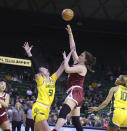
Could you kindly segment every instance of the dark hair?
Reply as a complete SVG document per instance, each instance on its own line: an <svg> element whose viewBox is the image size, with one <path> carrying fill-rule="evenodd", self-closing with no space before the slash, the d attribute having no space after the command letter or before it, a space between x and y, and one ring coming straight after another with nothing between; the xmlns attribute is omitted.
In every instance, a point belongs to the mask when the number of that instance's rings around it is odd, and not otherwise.
<svg viewBox="0 0 127 131"><path fill-rule="evenodd" d="M92 65L93 67L96 63L96 57L93 56L90 52L86 51L85 52L86 60L85 64L89 71L90 70L92 72L94 72L94 70L92 70Z"/></svg>
<svg viewBox="0 0 127 131"><path fill-rule="evenodd" d="M49 65L47 64L42 64L38 67L41 68L42 67L48 69L49 71Z"/></svg>
<svg viewBox="0 0 127 131"><path fill-rule="evenodd" d="M42 64L39 66L47 69L49 69L49 66L46 62L45 64Z"/></svg>

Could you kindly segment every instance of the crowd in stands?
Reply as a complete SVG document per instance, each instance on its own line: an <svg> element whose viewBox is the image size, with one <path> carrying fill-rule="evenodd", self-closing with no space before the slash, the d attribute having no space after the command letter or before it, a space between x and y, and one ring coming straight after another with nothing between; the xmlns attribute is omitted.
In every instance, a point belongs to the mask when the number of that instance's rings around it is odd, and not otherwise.
<svg viewBox="0 0 127 131"><path fill-rule="evenodd" d="M117 77L121 74L126 74L126 70L120 67L101 65L96 67L95 72L88 72L88 74L85 79L84 88L85 95L81 110L81 115L80 119L83 126L90 127L98 127L107 128L109 119L109 112L110 106L109 106L98 112L97 113L88 111L88 108L92 106L98 106L106 97L109 89L114 86L114 82ZM31 104L30 103L35 101L37 92L35 86L34 78L31 70L23 69L22 71L20 70L16 72L17 71L8 72L1 70L0 74L2 74L0 77L4 77L6 79L7 85L7 90L6 90L10 95L10 104L8 110L8 115L10 122L13 122L13 112L16 108L17 107L15 105L19 102L21 105L21 110L25 115L25 111L29 109ZM62 106L61 104L63 101L65 95L66 81L66 74L64 74L58 81L56 85L56 95L53 103L51 107L51 111L50 116L48 121L49 125L55 125L56 122L59 114L59 112ZM69 114L68 116L65 125L70 126L72 125L71 118ZM20 119L21 124L25 124L24 119L24 114L22 119ZM19 85L23 85L23 83L25 83L23 87ZM63 93L60 95L59 97L59 93ZM20 88L16 87L18 86L22 88ZM28 82L27 85L25 82ZM15 84L13 83L17 83L17 85ZM22 72L21 74L19 73ZM22 91L24 92L19 92Z"/></svg>

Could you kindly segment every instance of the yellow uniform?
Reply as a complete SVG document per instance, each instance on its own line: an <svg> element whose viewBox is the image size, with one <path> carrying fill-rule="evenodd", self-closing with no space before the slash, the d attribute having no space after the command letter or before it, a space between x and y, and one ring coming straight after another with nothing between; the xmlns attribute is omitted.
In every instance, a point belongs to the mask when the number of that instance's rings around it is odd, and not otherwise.
<svg viewBox="0 0 127 131"><path fill-rule="evenodd" d="M111 123L110 121L109 125L112 126L123 128L127 128L127 87L125 87L121 85L120 86L119 84L118 89L116 93L115 92L112 99L111 114Z"/></svg>
<svg viewBox="0 0 127 131"><path fill-rule="evenodd" d="M57 78L57 77L55 73L50 77L50 82L46 82L45 78L44 80L42 76L37 80L36 81L37 83L38 95L37 99L32 108L32 116L36 123L37 122L38 122L45 119L48 119L49 114L50 110L50 107L54 99L55 93L55 85Z"/></svg>

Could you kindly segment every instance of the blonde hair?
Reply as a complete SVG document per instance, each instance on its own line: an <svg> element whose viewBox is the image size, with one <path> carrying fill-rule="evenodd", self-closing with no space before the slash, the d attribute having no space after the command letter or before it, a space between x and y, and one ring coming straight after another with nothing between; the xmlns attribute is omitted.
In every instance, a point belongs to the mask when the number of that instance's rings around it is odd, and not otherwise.
<svg viewBox="0 0 127 131"><path fill-rule="evenodd" d="M17 104L19 104L19 109L21 109L21 105L22 106L20 102L16 102L15 107L16 108L17 108Z"/></svg>

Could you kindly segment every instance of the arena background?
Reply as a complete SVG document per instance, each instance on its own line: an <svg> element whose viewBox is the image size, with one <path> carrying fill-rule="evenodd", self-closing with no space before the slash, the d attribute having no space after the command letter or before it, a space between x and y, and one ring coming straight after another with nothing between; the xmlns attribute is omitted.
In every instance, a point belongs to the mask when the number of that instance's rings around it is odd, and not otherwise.
<svg viewBox="0 0 127 131"><path fill-rule="evenodd" d="M2 46L1 51L1 55L15 55L13 52L17 53L13 50L18 49L18 53L22 52L20 48L23 42L27 40L34 41L40 41L39 46L44 50L43 46L45 45L45 50L50 50L50 54L56 55L60 54L64 49L68 49L68 38L66 33L65 28L67 24L71 24L75 39L78 46L79 51L84 48L91 51L92 50L94 54L98 57L98 62L100 62L100 59L105 61L104 57L110 58L109 57L115 58L117 53L118 55L122 51L126 51L126 39L127 27L126 23L127 19L127 11L126 13L127 6L127 2L124 0L118 0L114 2L113 0L93 0L89 2L88 0L85 1L81 0L80 1L70 0L69 2L66 0L59 1L55 0L42 0L44 1L36 0L25 0L21 1L17 0L13 1L8 1L0 0L0 19L1 17L0 26L1 42ZM64 22L61 18L61 11L65 8L70 8L74 10L75 15L74 19L70 22ZM50 38L50 42L46 40Z"/></svg>
<svg viewBox="0 0 127 131"><path fill-rule="evenodd" d="M41 52L37 59L43 58L48 59L48 64L51 64L55 61L58 65L62 60L62 53L65 49L68 53L69 51L68 36L65 29L66 25L71 24L77 47L79 53L83 51L84 49L92 52L97 58L97 65L102 64L116 65L121 66L125 68L127 67L127 50L126 46L127 40L127 1L125 0L84 0L68 0L42 0L15 0L11 1L7 0L0 0L0 46L1 44L0 52L0 56L14 57L19 58L26 58L23 51L22 46L25 41L29 41L29 43L35 45L35 53L38 55L37 52ZM75 15L74 19L70 22L66 22L61 19L61 11L66 8L70 8L74 11ZM51 68L51 71L54 71L55 66ZM16 68L23 68L21 67L15 67Z"/></svg>

